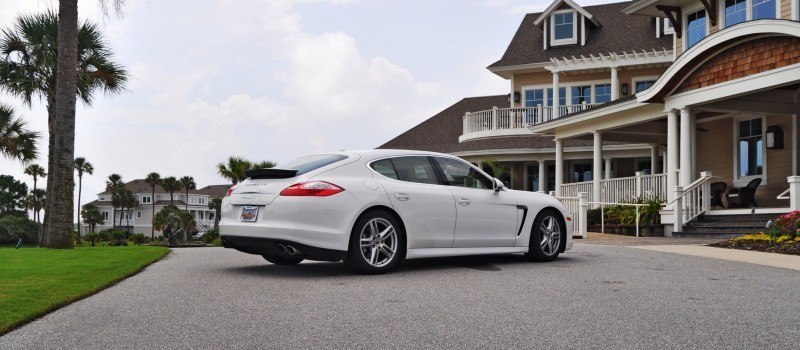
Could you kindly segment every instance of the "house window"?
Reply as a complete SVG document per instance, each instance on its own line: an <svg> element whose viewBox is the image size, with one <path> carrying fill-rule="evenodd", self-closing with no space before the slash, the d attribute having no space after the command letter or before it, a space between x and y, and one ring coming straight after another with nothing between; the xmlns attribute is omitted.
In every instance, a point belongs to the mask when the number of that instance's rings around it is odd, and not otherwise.
<svg viewBox="0 0 800 350"><path fill-rule="evenodd" d="M776 18L776 0L752 0L752 16L754 20L759 19L772 19Z"/></svg>
<svg viewBox="0 0 800 350"><path fill-rule="evenodd" d="M592 164L574 164L573 169L573 182L583 182L592 181Z"/></svg>
<svg viewBox="0 0 800 350"><path fill-rule="evenodd" d="M559 104L560 106L564 106L566 105L567 97L567 88L565 87L559 87ZM546 90L548 95L547 101L547 105L549 106L553 106L553 90L554 89L550 88Z"/></svg>
<svg viewBox="0 0 800 350"><path fill-rule="evenodd" d="M149 204L153 201L152 200L151 196L141 196L141 203L144 204Z"/></svg>
<svg viewBox="0 0 800 350"><path fill-rule="evenodd" d="M687 26L686 33L687 43L687 49L700 41L707 35L706 14L705 10L702 9L688 14L686 20Z"/></svg>
<svg viewBox="0 0 800 350"><path fill-rule="evenodd" d="M137 219L141 219L142 217L142 211L137 211Z"/></svg>
<svg viewBox="0 0 800 350"><path fill-rule="evenodd" d="M637 81L635 84L635 92L637 93L645 90L649 88L653 85L655 81L653 80L649 80L645 81Z"/></svg>
<svg viewBox="0 0 800 350"><path fill-rule="evenodd" d="M763 175L763 153L762 122L761 118L739 121L738 152L738 164L739 168L738 175L740 177L754 176Z"/></svg>
<svg viewBox="0 0 800 350"><path fill-rule="evenodd" d="M595 103L606 103L611 101L611 84L603 84L601 85L595 85Z"/></svg>
<svg viewBox="0 0 800 350"><path fill-rule="evenodd" d="M551 23L551 44L554 45L573 44L577 43L577 23L575 20L575 10L564 10L555 12L552 16Z"/></svg>
<svg viewBox="0 0 800 350"><path fill-rule="evenodd" d="M739 23L743 22L747 20L747 0L725 0L724 15L724 22L726 27Z"/></svg>
<svg viewBox="0 0 800 350"><path fill-rule="evenodd" d="M103 221L107 221L109 218L109 212L105 211L102 212Z"/></svg>
<svg viewBox="0 0 800 350"><path fill-rule="evenodd" d="M587 85L585 86L573 86L571 90L572 94L572 105L580 105L585 103L587 104L591 103L591 85Z"/></svg>
<svg viewBox="0 0 800 350"><path fill-rule="evenodd" d="M533 90L525 90L525 107L536 107L544 105L544 95L545 89L537 89Z"/></svg>

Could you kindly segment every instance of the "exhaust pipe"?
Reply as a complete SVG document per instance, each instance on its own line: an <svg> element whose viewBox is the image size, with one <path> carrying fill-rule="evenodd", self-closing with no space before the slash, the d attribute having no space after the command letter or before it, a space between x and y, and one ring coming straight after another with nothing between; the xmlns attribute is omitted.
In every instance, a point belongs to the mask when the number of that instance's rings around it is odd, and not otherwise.
<svg viewBox="0 0 800 350"><path fill-rule="evenodd" d="M290 245L286 245L285 248L286 252L290 255L295 255L299 253L299 252L297 249Z"/></svg>
<svg viewBox="0 0 800 350"><path fill-rule="evenodd" d="M281 253L288 254L287 247L282 244L277 244L278 249Z"/></svg>

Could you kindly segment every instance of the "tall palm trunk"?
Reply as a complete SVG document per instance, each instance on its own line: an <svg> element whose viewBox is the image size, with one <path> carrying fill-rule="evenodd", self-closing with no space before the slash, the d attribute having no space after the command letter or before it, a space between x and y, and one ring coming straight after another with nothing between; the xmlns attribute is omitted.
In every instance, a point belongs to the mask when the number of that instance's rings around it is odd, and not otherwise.
<svg viewBox="0 0 800 350"><path fill-rule="evenodd" d="M81 201L82 181L82 176L79 176L79 189L78 193L77 218L77 224L78 234L80 237L81 233L81 218L80 214L81 206Z"/></svg>
<svg viewBox="0 0 800 350"><path fill-rule="evenodd" d="M154 233L155 227L154 223L155 215L155 186L152 186L151 199L152 212L151 221L151 239L154 239Z"/></svg>
<svg viewBox="0 0 800 350"><path fill-rule="evenodd" d="M187 187L186 191L185 204L185 210L188 211L189 197L189 190Z"/></svg>
<svg viewBox="0 0 800 350"><path fill-rule="evenodd" d="M58 50L55 120L55 144L53 166L49 167L50 177L47 187L47 194L44 238L42 246L50 248L73 248L72 239L74 181L73 174L77 80L77 42L78 20L78 0L59 0Z"/></svg>

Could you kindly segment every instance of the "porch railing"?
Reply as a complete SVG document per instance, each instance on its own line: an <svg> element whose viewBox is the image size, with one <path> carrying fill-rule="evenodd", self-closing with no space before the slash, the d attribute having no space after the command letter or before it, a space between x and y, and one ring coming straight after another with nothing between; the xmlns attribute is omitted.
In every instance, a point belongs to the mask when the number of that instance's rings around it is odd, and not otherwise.
<svg viewBox="0 0 800 350"><path fill-rule="evenodd" d="M562 202L568 211L572 214L573 224L573 230L572 235L575 237L588 238L587 213L589 205L588 197L588 193L584 192L580 192L575 196L567 196L555 197ZM554 192L550 192L550 195L555 196Z"/></svg>
<svg viewBox="0 0 800 350"><path fill-rule="evenodd" d="M687 224L704 213L710 211L711 180L714 178L710 172L701 172L700 178L684 188L677 186L674 188L675 194L674 199L665 206L672 206L674 216L674 232L678 232L682 231L683 225Z"/></svg>
<svg viewBox="0 0 800 350"><path fill-rule="evenodd" d="M640 197L648 199L662 199L666 198L667 188L666 174L645 175L637 171L636 176L603 180L600 180L601 192L601 198L596 201L593 197L593 181L565 184L561 185L561 194L566 197L573 197L582 192L588 192L590 202L618 203L626 201L630 201Z"/></svg>
<svg viewBox="0 0 800 350"><path fill-rule="evenodd" d="M526 129L530 126L538 124L555 119L559 117L585 110L600 104L585 104L573 105L559 106L558 113L553 113L554 108L550 106L522 107L518 108L494 108L490 110L471 112L467 112L463 118L463 135L479 132L522 129Z"/></svg>

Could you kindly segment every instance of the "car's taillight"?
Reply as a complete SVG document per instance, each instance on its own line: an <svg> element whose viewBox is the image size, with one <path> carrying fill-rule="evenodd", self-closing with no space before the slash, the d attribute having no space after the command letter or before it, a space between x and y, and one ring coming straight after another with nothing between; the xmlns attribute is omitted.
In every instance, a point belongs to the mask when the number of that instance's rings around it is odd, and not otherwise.
<svg viewBox="0 0 800 350"><path fill-rule="evenodd" d="M231 195L235 189L236 189L237 185L234 185L228 189L225 196L227 197Z"/></svg>
<svg viewBox="0 0 800 350"><path fill-rule="evenodd" d="M319 197L330 196L344 191L344 189L331 183L320 181L313 181L309 182L306 182L294 184L281 191L280 196L317 196Z"/></svg>

